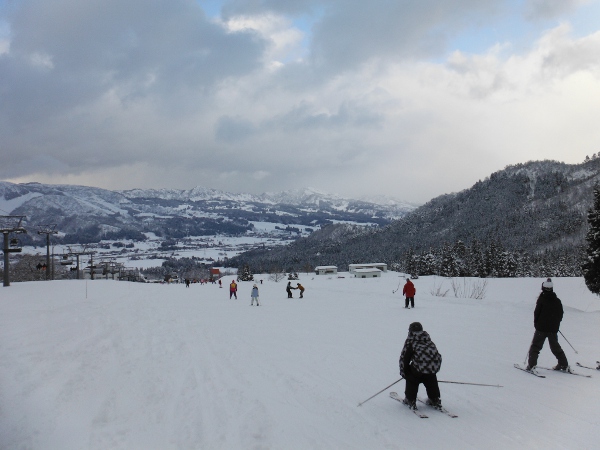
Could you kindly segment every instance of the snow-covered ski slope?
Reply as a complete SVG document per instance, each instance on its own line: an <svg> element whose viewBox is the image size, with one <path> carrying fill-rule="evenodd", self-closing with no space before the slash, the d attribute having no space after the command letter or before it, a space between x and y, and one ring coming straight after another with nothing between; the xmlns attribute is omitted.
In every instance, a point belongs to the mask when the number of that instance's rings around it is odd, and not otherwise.
<svg viewBox="0 0 600 450"><path fill-rule="evenodd" d="M404 309L397 273L389 272L377 279L341 278L300 274L300 282L306 287L305 298L286 299L285 281L260 284L261 307L250 306L251 282L239 282L239 300L229 300L226 277L224 287L145 284L101 280L16 283L0 290L0 448L5 449L393 449L593 449L600 443L600 374L590 369L591 379L548 372L544 380L514 369L513 363L523 363L533 332L533 310L542 279L491 279L484 300L454 298L447 279L427 277L416 280L416 309ZM398 359L410 322L421 321L444 357L439 380L500 384L503 388L441 384L443 405L459 416L458 420L433 412L423 421L388 396L390 391L404 392L403 380L358 408L357 404L398 379ZM566 308L561 330L579 352L577 356L563 338L559 338L572 366L577 362L592 365L600 358L600 300L587 291L581 278L554 279L555 289ZM546 344L538 363L548 367L556 362ZM445 298L431 295L442 284L450 290Z"/></svg>

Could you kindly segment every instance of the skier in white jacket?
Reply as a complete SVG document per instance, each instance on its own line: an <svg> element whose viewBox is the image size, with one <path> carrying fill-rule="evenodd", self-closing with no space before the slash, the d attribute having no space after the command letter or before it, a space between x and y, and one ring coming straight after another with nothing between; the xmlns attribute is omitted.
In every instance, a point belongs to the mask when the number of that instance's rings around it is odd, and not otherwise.
<svg viewBox="0 0 600 450"><path fill-rule="evenodd" d="M255 299L256 301L257 306L260 306L259 299L259 293L258 288L256 284L254 284L252 289L251 296L251 306L253 306Z"/></svg>

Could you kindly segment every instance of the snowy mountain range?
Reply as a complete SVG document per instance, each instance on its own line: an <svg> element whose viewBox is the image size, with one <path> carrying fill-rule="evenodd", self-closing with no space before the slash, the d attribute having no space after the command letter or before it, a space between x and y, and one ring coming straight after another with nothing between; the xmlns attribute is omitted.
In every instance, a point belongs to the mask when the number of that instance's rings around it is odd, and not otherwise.
<svg viewBox="0 0 600 450"><path fill-rule="evenodd" d="M271 249L258 249L229 261L233 264L262 267L275 262L282 267L335 264L342 268L353 262L368 261L384 262L406 268L407 254L422 255L428 254L440 262L446 249L459 245L501 247L521 258L536 257L538 269L543 272L543 266L549 267L560 259L570 268L566 273L577 272L582 257L587 227L587 213L591 205L594 186L600 182L600 158L593 158L581 164L569 164L553 161L536 161L506 167L461 192L443 195L435 198L385 227L378 229L363 229L360 233L353 227L341 224L332 226L335 230L323 229L288 246Z"/></svg>
<svg viewBox="0 0 600 450"><path fill-rule="evenodd" d="M116 191L84 186L31 183L16 184L8 182L0 182L0 213L7 215L26 215L26 227L35 227L44 224L56 224L56 228L68 243L92 241L102 238L139 238L143 232L152 232L166 238L175 238L186 235L238 234L253 230L252 222L267 222L284 225L300 225L316 227L333 222L385 225L413 210L416 206L403 202L386 200L385 204L368 201L341 198L311 189L296 190L258 195L242 193L231 193L199 186L188 190L162 189L139 189Z"/></svg>
<svg viewBox="0 0 600 450"><path fill-rule="evenodd" d="M417 207L417 205L395 199L391 197L383 196L360 199L351 199L343 198L335 194L329 194L310 188L264 193L260 195L254 195L246 193L232 193L210 188L198 186L189 190L159 189L138 189L119 191L129 199L151 198L167 200L190 201L194 202L203 201L224 201L260 203L274 205L280 204L307 207L311 205L318 208L322 205L326 207L331 207L340 211L349 210L349 206L353 204L367 204L376 205L375 209L381 209L390 213L387 217L402 216L407 212Z"/></svg>

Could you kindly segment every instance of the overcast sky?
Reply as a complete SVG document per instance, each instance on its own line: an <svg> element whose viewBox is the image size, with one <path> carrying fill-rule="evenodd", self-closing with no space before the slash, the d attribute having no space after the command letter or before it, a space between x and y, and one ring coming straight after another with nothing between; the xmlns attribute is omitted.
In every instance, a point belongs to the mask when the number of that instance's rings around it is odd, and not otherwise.
<svg viewBox="0 0 600 450"><path fill-rule="evenodd" d="M7 181L81 184L112 189L209 187L234 192L258 193L310 187L348 197L387 195L419 204L444 193L457 192L511 164L548 158L575 164L600 151L600 0L57 0L0 0L0 179Z"/></svg>

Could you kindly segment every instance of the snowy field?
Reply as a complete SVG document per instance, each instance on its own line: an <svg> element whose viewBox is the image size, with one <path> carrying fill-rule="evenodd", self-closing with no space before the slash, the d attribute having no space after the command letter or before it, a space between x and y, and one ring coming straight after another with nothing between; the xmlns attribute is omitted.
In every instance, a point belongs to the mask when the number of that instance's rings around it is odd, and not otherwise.
<svg viewBox="0 0 600 450"><path fill-rule="evenodd" d="M140 242L124 239L116 241L102 241L101 243L109 246L108 250L96 244L86 246L79 244L70 245L62 244L52 246L51 254L55 255L57 261L70 252L82 252L93 251L96 262L109 261L119 263L128 268L144 269L161 266L166 259L171 257L182 258L195 258L210 265L215 261L225 260L248 250L265 246L269 247L288 244L293 233L281 229L284 225L265 222L251 222L254 226L254 231L241 236L226 236L222 235L208 236L193 236L181 239L176 239L177 245L176 250L167 250L161 249L160 245L165 239L157 236L153 233L145 233L148 239ZM45 262L47 250L45 246L24 246L22 250L23 254L39 256L41 264ZM301 225L289 225L302 230L301 237L309 234L308 227ZM115 242L132 245L132 248L114 247ZM89 262L89 256L81 259L82 267L86 266ZM3 260L0 259L0 267L3 267Z"/></svg>
<svg viewBox="0 0 600 450"><path fill-rule="evenodd" d="M446 297L433 296L431 290L450 288L449 281L434 277L417 279L416 309L404 310L398 274L390 272L378 279L339 278L299 274L306 290L304 299L286 299L285 281L259 283L262 307L250 307L251 282L240 282L239 300L229 300L227 287L142 284L108 280L16 283L0 290L0 448L7 449L404 449L594 449L600 445L600 371L576 368L592 379L548 371L544 380L513 368L513 363L523 363L533 332L533 310L542 279L489 279L485 300L454 298L451 288ZM454 419L422 406L429 419L420 419L388 396L389 391L404 392L404 380L361 406L356 405L398 379L398 359L410 322L421 321L444 357L439 380L499 384L502 388L440 383L443 404L460 418ZM577 362L593 366L600 357L600 299L588 293L581 278L554 280L555 290L566 308L561 330L579 354L559 337L572 366ZM555 360L546 344L538 364L552 366Z"/></svg>

